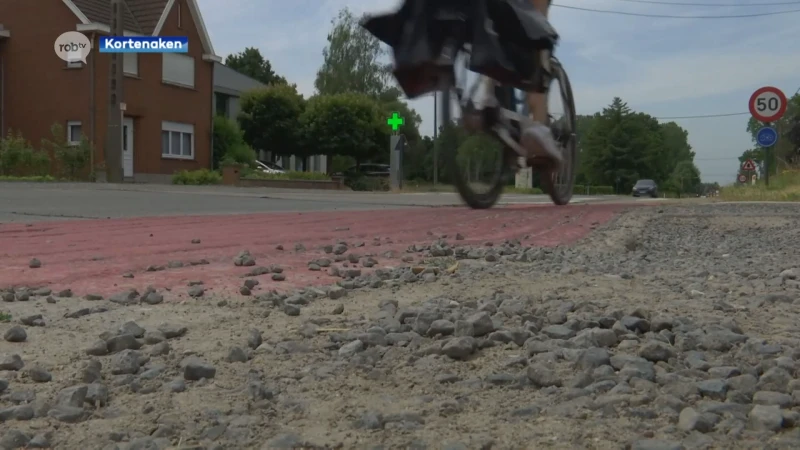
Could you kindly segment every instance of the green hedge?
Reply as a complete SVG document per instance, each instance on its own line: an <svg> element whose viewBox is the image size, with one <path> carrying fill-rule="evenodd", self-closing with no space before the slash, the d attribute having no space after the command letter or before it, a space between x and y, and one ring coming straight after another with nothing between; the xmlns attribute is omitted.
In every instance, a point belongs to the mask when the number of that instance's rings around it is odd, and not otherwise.
<svg viewBox="0 0 800 450"><path fill-rule="evenodd" d="M206 169L202 169L193 171L184 170L175 172L172 177L172 183L178 185L213 185L221 183L222 179L220 173Z"/></svg>
<svg viewBox="0 0 800 450"><path fill-rule="evenodd" d="M358 176L354 177L344 177L344 185L355 191L390 191L390 181L388 177L375 177Z"/></svg>
<svg viewBox="0 0 800 450"><path fill-rule="evenodd" d="M47 175L43 176L0 176L0 181L9 182L47 182L60 181L54 177Z"/></svg>
<svg viewBox="0 0 800 450"><path fill-rule="evenodd" d="M527 194L534 195L543 195L544 191L539 188L518 188L514 186L510 186L505 189L506 192L511 193Z"/></svg>
<svg viewBox="0 0 800 450"><path fill-rule="evenodd" d="M573 192L576 195L615 195L614 189L612 186L575 185Z"/></svg>

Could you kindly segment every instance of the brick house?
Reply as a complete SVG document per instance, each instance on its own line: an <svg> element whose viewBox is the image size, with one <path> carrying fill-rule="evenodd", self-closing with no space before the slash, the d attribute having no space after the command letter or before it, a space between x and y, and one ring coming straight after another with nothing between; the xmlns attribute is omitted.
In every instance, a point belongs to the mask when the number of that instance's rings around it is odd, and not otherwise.
<svg viewBox="0 0 800 450"><path fill-rule="evenodd" d="M221 60L215 54L196 0L125 0L124 21L126 35L189 36L189 54L123 54L124 72L123 170L126 179L138 181L165 181L175 170L209 168L211 164L213 105L214 63ZM36 147L43 138L49 138L52 123L62 123L71 142L85 136L94 144L93 167L102 169L108 114L108 96L110 72L110 56L94 51L88 58L88 63L67 63L58 58L53 49L54 40L65 31L78 31L86 34L95 49L101 35L109 35L110 0L1 0L0 5L0 108L0 126L4 134L9 129L18 130Z"/></svg>

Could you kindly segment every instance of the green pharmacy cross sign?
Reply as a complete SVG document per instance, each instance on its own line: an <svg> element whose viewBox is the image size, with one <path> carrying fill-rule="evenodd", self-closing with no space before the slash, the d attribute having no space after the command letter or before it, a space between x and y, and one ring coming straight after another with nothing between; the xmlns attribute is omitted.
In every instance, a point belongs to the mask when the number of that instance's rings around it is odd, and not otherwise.
<svg viewBox="0 0 800 450"><path fill-rule="evenodd" d="M404 124L404 120L403 118L399 116L397 112L394 112L391 117L387 120L387 124L391 127L393 131L397 131L400 126Z"/></svg>

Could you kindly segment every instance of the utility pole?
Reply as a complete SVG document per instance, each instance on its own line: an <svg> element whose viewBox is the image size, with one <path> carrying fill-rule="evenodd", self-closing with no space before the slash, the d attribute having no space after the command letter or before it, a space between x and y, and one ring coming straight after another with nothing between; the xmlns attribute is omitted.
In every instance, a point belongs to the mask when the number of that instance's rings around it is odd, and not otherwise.
<svg viewBox="0 0 800 450"><path fill-rule="evenodd" d="M121 53L109 53L110 58L109 97L109 113L106 132L107 136L104 155L106 164L107 181L114 183L122 183L124 178L122 164L123 133L122 131L123 121L121 105L124 97L123 84L123 58ZM124 32L123 11L123 0L111 0L110 34L114 36L122 36Z"/></svg>
<svg viewBox="0 0 800 450"><path fill-rule="evenodd" d="M435 187L438 182L438 153L437 149L438 123L438 92L434 90L434 131L433 166L433 183Z"/></svg>
<svg viewBox="0 0 800 450"><path fill-rule="evenodd" d="M770 186L769 185L770 164L769 166L770 149L771 147L764 147L764 181L766 186ZM772 126L772 124L768 122L764 124L767 128ZM778 134L779 138L780 140L780 134Z"/></svg>

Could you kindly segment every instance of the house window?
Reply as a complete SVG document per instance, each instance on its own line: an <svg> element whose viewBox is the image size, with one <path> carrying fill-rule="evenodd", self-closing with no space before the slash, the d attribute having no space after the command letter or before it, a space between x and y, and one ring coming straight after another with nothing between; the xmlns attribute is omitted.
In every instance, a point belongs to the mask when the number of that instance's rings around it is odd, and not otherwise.
<svg viewBox="0 0 800 450"><path fill-rule="evenodd" d="M162 124L162 158L185 159L194 159L194 125L172 122L163 121Z"/></svg>
<svg viewBox="0 0 800 450"><path fill-rule="evenodd" d="M80 121L68 121L67 123L66 130L67 134L66 138L69 145L79 145L83 136L82 133L82 125Z"/></svg>
<svg viewBox="0 0 800 450"><path fill-rule="evenodd" d="M194 88L195 86L195 61L193 57L181 54L171 53L164 53L162 56L162 80L167 83Z"/></svg>
<svg viewBox="0 0 800 450"><path fill-rule="evenodd" d="M69 69L79 69L83 67L83 62L79 60L75 61L67 61L65 66Z"/></svg>
<svg viewBox="0 0 800 450"><path fill-rule="evenodd" d="M123 53L123 70L124 74L129 75L138 76L138 53Z"/></svg>
<svg viewBox="0 0 800 450"><path fill-rule="evenodd" d="M228 118L229 116L229 96L219 93L215 93L216 110L216 114L223 117Z"/></svg>

